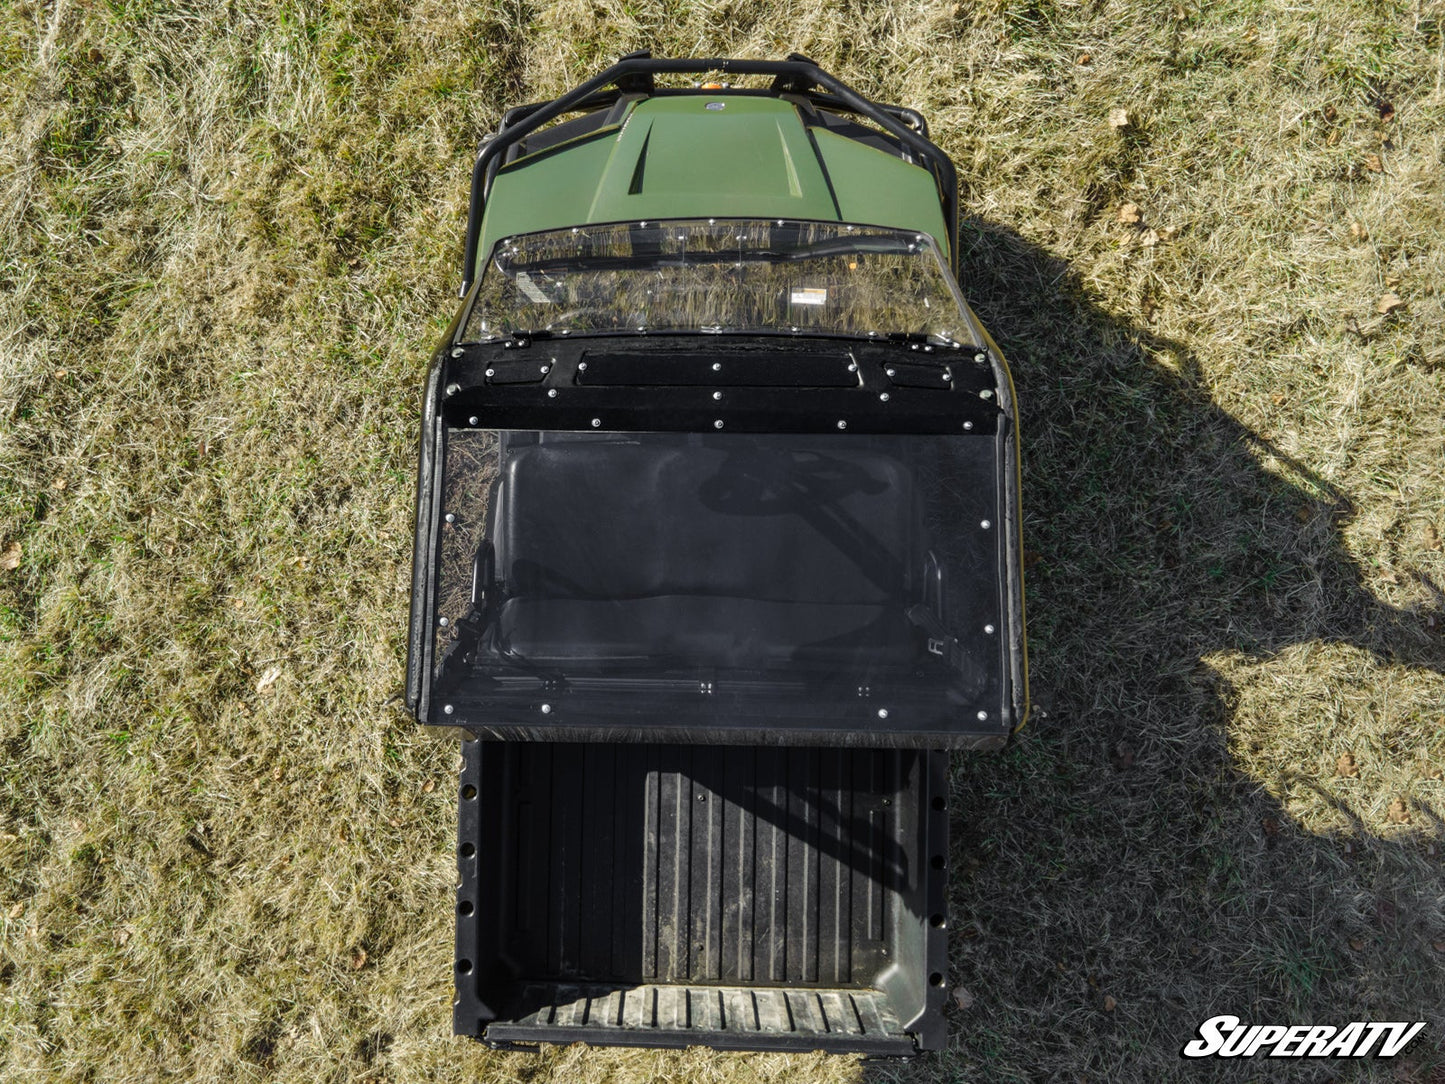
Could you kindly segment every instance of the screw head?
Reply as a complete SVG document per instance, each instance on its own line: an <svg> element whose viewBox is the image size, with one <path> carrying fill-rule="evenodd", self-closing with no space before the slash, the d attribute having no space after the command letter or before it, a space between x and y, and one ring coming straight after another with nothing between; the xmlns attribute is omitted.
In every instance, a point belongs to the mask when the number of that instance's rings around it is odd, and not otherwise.
<svg viewBox="0 0 1445 1084"><path fill-rule="evenodd" d="M444 517L445 522L449 524L455 523L456 519L455 514L451 513L447 513Z"/></svg>
<svg viewBox="0 0 1445 1084"><path fill-rule="evenodd" d="M477 426L479 423L479 416L469 416L468 423L472 426Z"/></svg>
<svg viewBox="0 0 1445 1084"><path fill-rule="evenodd" d="M974 361L979 364L982 365L987 362L987 355L983 353L979 353L974 356Z"/></svg>
<svg viewBox="0 0 1445 1084"><path fill-rule="evenodd" d="M547 390L547 398L557 398L557 389L553 388Z"/></svg>
<svg viewBox="0 0 1445 1084"><path fill-rule="evenodd" d="M444 617L440 617L438 622L441 627L447 627L450 623L448 617L442 616Z"/></svg>
<svg viewBox="0 0 1445 1084"><path fill-rule="evenodd" d="M584 361L578 363L577 368L576 366L578 372L586 371L587 367L587 363Z"/></svg>
<svg viewBox="0 0 1445 1084"><path fill-rule="evenodd" d="M460 390L460 385L456 383L450 383L446 387L445 394L449 397L456 395Z"/></svg>
<svg viewBox="0 0 1445 1084"><path fill-rule="evenodd" d="M843 430L847 428L847 424L846 420L842 420L840 419L837 423L837 427L839 430Z"/></svg>
<svg viewBox="0 0 1445 1084"><path fill-rule="evenodd" d="M973 429L974 425L973 421L965 421L963 424L963 428L965 431L969 431Z"/></svg>
<svg viewBox="0 0 1445 1084"><path fill-rule="evenodd" d="M986 721L988 718L988 712L981 710L977 713L977 717L979 721Z"/></svg>
<svg viewBox="0 0 1445 1084"><path fill-rule="evenodd" d="M489 367L484 371L484 375L489 378L493 377L495 374L495 369Z"/></svg>
<svg viewBox="0 0 1445 1084"><path fill-rule="evenodd" d="M882 392L879 396L880 401L889 401L890 397L890 393L886 392Z"/></svg>
<svg viewBox="0 0 1445 1084"><path fill-rule="evenodd" d="M983 627L986 634L991 635L995 633L995 626L991 624L987 624Z"/></svg>
<svg viewBox="0 0 1445 1084"><path fill-rule="evenodd" d="M889 716L889 711L885 708L880 708L877 712L878 719L887 719Z"/></svg>
<svg viewBox="0 0 1445 1084"><path fill-rule="evenodd" d="M550 714L552 709L550 703L543 703L540 707L541 713L546 714Z"/></svg>
<svg viewBox="0 0 1445 1084"><path fill-rule="evenodd" d="M721 419L716 419L713 424L715 429L722 429L724 426L724 421Z"/></svg>
<svg viewBox="0 0 1445 1084"><path fill-rule="evenodd" d="M711 394L714 401L720 401L722 398L722 391L715 391Z"/></svg>
<svg viewBox="0 0 1445 1084"><path fill-rule="evenodd" d="M591 426L594 428L599 428L601 424L600 418L593 418L591 421Z"/></svg>
<svg viewBox="0 0 1445 1084"><path fill-rule="evenodd" d="M451 704L445 704L443 707L444 714L448 715L452 715L454 712L454 706Z"/></svg>
<svg viewBox="0 0 1445 1084"><path fill-rule="evenodd" d="M713 372L720 372L722 367L720 362L714 362L711 367Z"/></svg>
<svg viewBox="0 0 1445 1084"><path fill-rule="evenodd" d="M985 519L980 522L981 528L986 530L991 528L992 525L990 520Z"/></svg>

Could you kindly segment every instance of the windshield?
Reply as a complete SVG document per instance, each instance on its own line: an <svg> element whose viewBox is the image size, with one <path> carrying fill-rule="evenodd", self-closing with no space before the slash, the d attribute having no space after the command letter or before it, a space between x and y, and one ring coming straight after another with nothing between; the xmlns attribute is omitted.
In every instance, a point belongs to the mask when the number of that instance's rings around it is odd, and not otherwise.
<svg viewBox="0 0 1445 1084"><path fill-rule="evenodd" d="M654 332L799 333L857 336L905 334L943 343L973 341L933 241L923 234L876 227L779 220L708 220L598 225L520 235L498 242L485 269L460 342L479 342L526 333L581 334Z"/></svg>

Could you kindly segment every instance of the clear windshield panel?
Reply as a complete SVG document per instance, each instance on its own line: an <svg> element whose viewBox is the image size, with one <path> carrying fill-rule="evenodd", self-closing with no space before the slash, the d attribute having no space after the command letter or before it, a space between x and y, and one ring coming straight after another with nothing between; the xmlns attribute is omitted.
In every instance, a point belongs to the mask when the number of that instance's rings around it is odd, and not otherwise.
<svg viewBox="0 0 1445 1084"><path fill-rule="evenodd" d="M996 711L1001 689L1001 609L996 467L990 438L886 435L520 432L459 429L448 432L437 604L437 696L498 702L561 688L576 706L613 693L645 714L649 696L682 688L742 696L764 713L785 701L819 704L875 696L935 717L975 718L979 710Z"/></svg>
<svg viewBox="0 0 1445 1084"><path fill-rule="evenodd" d="M972 341L935 245L924 234L881 228L817 222L718 220L598 225L515 236L497 244L485 269L461 341L477 342L518 333L589 334L647 331L706 331L722 333L799 332L856 336L895 334L925 336L938 343Z"/></svg>

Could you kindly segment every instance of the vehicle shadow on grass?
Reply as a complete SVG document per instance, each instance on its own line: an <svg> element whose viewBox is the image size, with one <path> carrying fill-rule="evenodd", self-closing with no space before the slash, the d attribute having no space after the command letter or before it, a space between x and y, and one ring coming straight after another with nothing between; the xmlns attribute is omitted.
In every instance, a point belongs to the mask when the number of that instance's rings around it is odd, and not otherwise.
<svg viewBox="0 0 1445 1084"><path fill-rule="evenodd" d="M1372 595L1340 534L1353 513L1348 497L1221 409L1208 394L1198 360L1179 344L1110 316L1088 301L1062 261L1006 230L974 219L961 229L962 289L1011 362L1021 408L1028 612L1036 718L1007 752L954 758L951 901L950 1050L905 1066L873 1067L868 1074L905 1080L1143 1080L1253 1077L1325 1080L1395 1075L1402 1062L1182 1062L1178 1051L1207 1017L1227 1013L1255 1023L1345 1023L1354 1019L1430 1021L1408 1051L1407 1079L1430 1079L1445 1033L1445 928L1440 813L1417 794L1408 809L1412 824L1390 838L1369 830L1320 777L1334 772L1333 725L1339 700L1365 666L1434 683L1443 648L1422 611L1397 610ZM1287 652L1302 687L1270 694L1263 715L1242 708L1232 669L1205 661L1225 657L1247 669ZM1275 794L1296 797L1313 788L1335 812L1335 834L1304 831ZM1309 728L1319 764L1267 756L1282 727ZM1271 779L1245 772L1240 760L1270 765Z"/></svg>

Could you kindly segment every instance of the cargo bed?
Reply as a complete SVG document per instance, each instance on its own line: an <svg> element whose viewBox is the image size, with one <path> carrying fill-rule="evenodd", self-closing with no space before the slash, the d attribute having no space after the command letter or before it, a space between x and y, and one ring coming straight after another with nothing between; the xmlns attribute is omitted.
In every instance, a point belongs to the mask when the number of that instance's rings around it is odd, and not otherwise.
<svg viewBox="0 0 1445 1084"><path fill-rule="evenodd" d="M455 1032L502 1046L543 1042L908 1054L941 1046L944 1039L947 754L933 751L489 742L467 741L460 784Z"/></svg>

